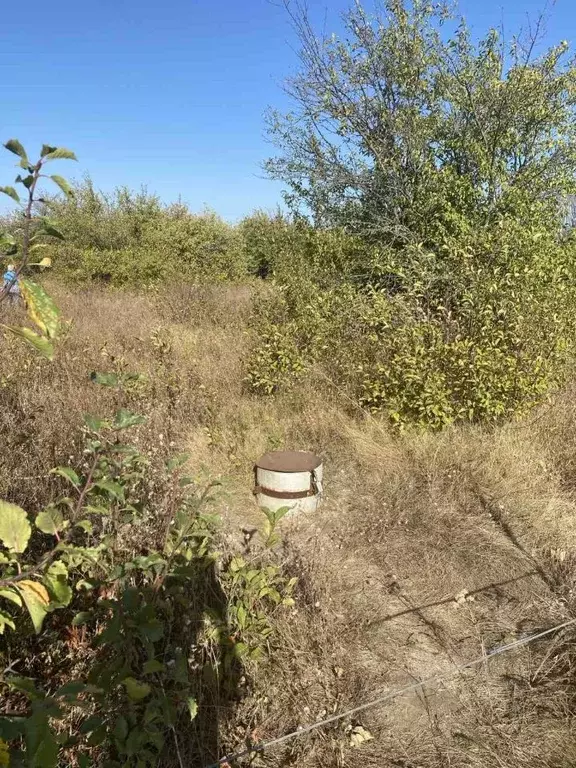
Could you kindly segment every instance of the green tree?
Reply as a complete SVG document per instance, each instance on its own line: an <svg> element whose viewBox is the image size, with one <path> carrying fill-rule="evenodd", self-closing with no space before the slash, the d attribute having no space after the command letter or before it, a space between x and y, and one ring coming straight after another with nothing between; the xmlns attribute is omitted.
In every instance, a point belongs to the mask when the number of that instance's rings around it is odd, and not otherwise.
<svg viewBox="0 0 576 768"><path fill-rule="evenodd" d="M285 86L295 106L290 115L271 114L270 132L281 153L266 164L269 175L288 184L288 201L295 207L309 211L318 225L343 225L355 232L389 242L437 243L444 237L491 225L503 216L512 215L534 224L534 216L559 219L562 196L573 191L576 166L576 66L565 41L540 54L542 21L527 34L519 34L507 42L496 29L475 44L463 19L457 25L445 5L423 1L389 0L373 17L357 3L344 17L346 35L318 38L302 7L289 11L301 43L301 69Z"/></svg>

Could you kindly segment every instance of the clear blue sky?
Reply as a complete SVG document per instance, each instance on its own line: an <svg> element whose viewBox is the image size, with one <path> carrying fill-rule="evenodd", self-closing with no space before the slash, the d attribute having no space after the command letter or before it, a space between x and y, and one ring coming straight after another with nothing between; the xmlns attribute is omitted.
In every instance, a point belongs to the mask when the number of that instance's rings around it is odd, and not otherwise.
<svg viewBox="0 0 576 768"><path fill-rule="evenodd" d="M264 136L263 114L267 106L288 106L280 82L296 66L295 42L285 11L273 0L57 0L30 0L23 6L13 2L3 4L0 25L0 139L18 137L32 153L43 141L75 149L81 163L58 168L79 177L87 171L102 190L125 184L135 188L143 184L169 202L181 196L196 211L206 204L232 220L257 207L272 208L280 201L280 185L263 179L259 165L272 151ZM530 14L534 18L545 0L462 0L460 6L476 33L502 21L513 30ZM576 0L557 0L547 31L551 43L561 39L576 40ZM314 19L329 30L338 27L339 14L348 4L347 0L307 0ZM3 151L0 157L0 184L10 183L13 176L12 156Z"/></svg>

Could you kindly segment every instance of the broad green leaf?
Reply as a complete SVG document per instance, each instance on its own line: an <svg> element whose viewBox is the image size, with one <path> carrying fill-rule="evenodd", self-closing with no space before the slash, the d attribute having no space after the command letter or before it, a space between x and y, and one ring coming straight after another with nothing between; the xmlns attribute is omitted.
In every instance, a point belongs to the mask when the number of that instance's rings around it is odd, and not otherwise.
<svg viewBox="0 0 576 768"><path fill-rule="evenodd" d="M51 473L61 476L68 480L74 487L78 488L80 485L80 480L76 472L72 468L68 467L58 467L51 470Z"/></svg>
<svg viewBox="0 0 576 768"><path fill-rule="evenodd" d="M47 587L55 603L59 606L67 606L71 602L73 595L72 590L68 583L68 570L62 561L56 561L50 565L44 576L44 583Z"/></svg>
<svg viewBox="0 0 576 768"><path fill-rule="evenodd" d="M4 145L4 147L13 153L17 155L29 166L29 161L25 150L22 144L16 139L9 139Z"/></svg>
<svg viewBox="0 0 576 768"><path fill-rule="evenodd" d="M15 717L4 717L0 716L0 738L1 738L7 741L12 741L24 734L25 717L13 716ZM8 766L9 762L4 764Z"/></svg>
<svg viewBox="0 0 576 768"><path fill-rule="evenodd" d="M248 654L249 650L248 646L244 642L239 642L234 644L233 651L234 654L237 658L242 659Z"/></svg>
<svg viewBox="0 0 576 768"><path fill-rule="evenodd" d="M22 338L38 351L42 356L49 360L53 360L54 354L53 346L49 340L44 337L37 334L29 328L25 327L3 326L8 331Z"/></svg>
<svg viewBox="0 0 576 768"><path fill-rule="evenodd" d="M67 197L74 197L74 192L68 181L64 178L58 175L51 175L50 177L52 181L56 184Z"/></svg>
<svg viewBox="0 0 576 768"><path fill-rule="evenodd" d="M241 602L237 609L237 618L240 629L244 629L246 625L247 613L245 607Z"/></svg>
<svg viewBox="0 0 576 768"><path fill-rule="evenodd" d="M35 520L35 524L38 529L44 533L54 535L63 529L65 520L62 513L57 507L48 507L38 514Z"/></svg>
<svg viewBox="0 0 576 768"><path fill-rule="evenodd" d="M123 429L144 423L146 420L145 416L135 414L122 407L115 415L114 428L119 429Z"/></svg>
<svg viewBox="0 0 576 768"><path fill-rule="evenodd" d="M94 482L94 486L100 489L105 491L115 498L120 500L124 500L124 490L122 486L110 480L104 479Z"/></svg>
<svg viewBox="0 0 576 768"><path fill-rule="evenodd" d="M74 525L89 534L93 532L93 525L91 521L87 519L77 521Z"/></svg>
<svg viewBox="0 0 576 768"><path fill-rule="evenodd" d="M72 622L72 626L81 626L85 624L92 619L92 615L90 612L79 612L73 617Z"/></svg>
<svg viewBox="0 0 576 768"><path fill-rule="evenodd" d="M41 153L41 157L44 157L50 153L56 151L58 147L50 145L44 144L42 146Z"/></svg>
<svg viewBox="0 0 576 768"><path fill-rule="evenodd" d="M94 714L89 716L82 724L79 729L81 734L85 734L90 733L102 727L104 720L102 716Z"/></svg>
<svg viewBox="0 0 576 768"><path fill-rule="evenodd" d="M198 707L197 700L193 697L189 697L187 700L187 704L190 715L190 719L193 720L196 718L198 711Z"/></svg>
<svg viewBox="0 0 576 768"><path fill-rule="evenodd" d="M100 385L110 387L115 387L119 385L119 378L115 373L111 373L91 372L90 377L91 381Z"/></svg>
<svg viewBox="0 0 576 768"><path fill-rule="evenodd" d="M45 586L41 583L30 580L22 580L16 585L22 597L30 615L35 630L37 634L41 631L42 625L50 604L50 598Z"/></svg>
<svg viewBox="0 0 576 768"><path fill-rule="evenodd" d="M23 676L18 676L14 675L6 678L6 681L10 687L23 693L31 700L42 700L46 695L36 686L33 679Z"/></svg>
<svg viewBox="0 0 576 768"><path fill-rule="evenodd" d="M45 152L47 153L42 156L47 160L64 159L77 160L75 153L68 149L61 147L48 147L49 151Z"/></svg>
<svg viewBox="0 0 576 768"><path fill-rule="evenodd" d="M170 472L174 471L184 465L190 458L190 454L186 453L177 455L171 458L167 461L167 470Z"/></svg>
<svg viewBox="0 0 576 768"><path fill-rule="evenodd" d="M151 674L164 671L166 666L158 660L152 659L153 660L146 661L143 666L143 674Z"/></svg>
<svg viewBox="0 0 576 768"><path fill-rule="evenodd" d="M6 627L8 627L13 630L17 629L16 628L15 624L11 617L4 613L0 611L0 635L3 635Z"/></svg>
<svg viewBox="0 0 576 768"><path fill-rule="evenodd" d="M33 182L34 184L34 176L31 174L27 175L29 176L23 177L20 175L18 175L15 181L24 185L27 189L31 189Z"/></svg>
<svg viewBox="0 0 576 768"><path fill-rule="evenodd" d="M151 691L150 685L138 681L132 677L128 677L123 680L123 684L130 699L134 701L139 701L147 697Z"/></svg>
<svg viewBox="0 0 576 768"><path fill-rule="evenodd" d="M19 203L20 199L18 194L14 188L10 186L2 186L1 188L0 186L0 191L13 199L17 202Z"/></svg>
<svg viewBox="0 0 576 768"><path fill-rule="evenodd" d="M98 746L102 744L106 739L108 735L108 729L104 725L92 731L87 741L89 746Z"/></svg>
<svg viewBox="0 0 576 768"><path fill-rule="evenodd" d="M16 505L4 501L0 501L0 542L8 549L20 553L24 552L28 543L31 533L31 527L26 512Z"/></svg>
<svg viewBox="0 0 576 768"><path fill-rule="evenodd" d="M104 428L108 426L108 422L105 420L95 416L88 414L84 415L84 421L86 425L91 431L96 433L100 431Z"/></svg>
<svg viewBox="0 0 576 768"><path fill-rule="evenodd" d="M46 292L43 287L27 279L22 279L19 281L22 295L26 303L27 310L30 317L43 333L46 336L50 339L56 338L58 331L60 319L60 313L53 300Z"/></svg>
<svg viewBox="0 0 576 768"><path fill-rule="evenodd" d="M48 718L43 711L32 712L26 723L25 738L27 763L34 768L57 768L59 747L52 729Z"/></svg>
<svg viewBox="0 0 576 768"><path fill-rule="evenodd" d="M22 601L20 596L17 591L11 588L0 587L0 598L4 598L11 601L20 607L22 606Z"/></svg>
<svg viewBox="0 0 576 768"><path fill-rule="evenodd" d="M124 741L128 735L129 729L127 720L122 716L117 717L113 732L114 737L120 741Z"/></svg>

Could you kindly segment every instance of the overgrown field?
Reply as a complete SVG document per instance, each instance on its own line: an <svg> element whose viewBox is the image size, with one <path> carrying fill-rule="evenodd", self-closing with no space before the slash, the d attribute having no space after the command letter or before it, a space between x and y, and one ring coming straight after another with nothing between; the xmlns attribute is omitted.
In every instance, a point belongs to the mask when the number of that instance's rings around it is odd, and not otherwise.
<svg viewBox="0 0 576 768"><path fill-rule="evenodd" d="M53 363L41 360L14 341L2 356L0 495L35 515L67 491L64 478L48 473L57 465L85 475L84 413L111 419L120 407L147 417L121 440L135 444L144 464L123 484L134 508L126 519L125 504L116 505L103 529L81 534L104 543L103 571L90 573L79 563L71 601L46 615L40 636L24 619L1 639L4 680L17 676L30 682L3 686L3 712L14 718L29 712L29 684L53 697L68 682L91 680L94 687L110 686L104 700L88 688L70 705L57 698L63 719L50 715L62 742L60 760L135 765L149 752L160 765L203 765L247 743L271 738L430 675L444 672L501 644L573 616L574 462L576 410L570 386L527 418L495 429L456 426L436 436L410 432L394 438L383 423L362 412L317 369L315 376L270 399L254 396L246 382L246 365L252 343L251 314L262 302L262 285L171 289L152 295L97 289L51 289L70 324ZM345 766L570 766L574 761L574 632L567 630L551 638L361 716L358 721L345 720L254 759L262 765ZM284 447L316 450L326 461L327 497L316 518L280 522L282 543L269 552L253 531L265 522L251 498L252 463L264 450ZM153 552L163 553L181 491L186 491L189 520L195 520L189 545L195 569L182 593L167 576L152 616L128 601L143 600L163 569L145 561ZM278 605L249 586L263 572L283 598L294 575L293 604ZM163 467L167 458L186 452L189 457L177 473L191 484L177 489ZM118 376L123 386L105 386L90 379L91 371ZM352 747L353 728L364 727L374 738ZM109 629L118 606L123 606L119 635ZM38 532L31 545L44 551L51 537ZM208 506L197 498L216 479ZM189 697L199 709L192 720L185 704ZM173 709L162 714L162 691ZM126 676L145 688L127 689Z"/></svg>
<svg viewBox="0 0 576 768"><path fill-rule="evenodd" d="M565 213L576 192L576 62L564 41L544 50L543 19L508 41L495 29L479 39L440 2L385 0L371 15L356 2L343 17L344 36L318 37L300 4L285 3L301 45L299 69L285 86L294 108L288 115L270 114L270 131L278 151L266 170L286 188L286 213L254 213L236 224L120 187L111 195L45 172L56 161L77 159L68 148L44 145L34 160L16 138L4 144L21 168L13 184L0 188L21 209L1 221L0 254L8 270L0 294L0 694L0 766L142 768L226 765L373 768L568 768L576 764L575 716L576 412L576 234ZM256 509L251 492L254 460L268 449L285 448L317 451L326 465L326 498L315 516L287 517ZM329 720L406 685L412 689L381 706ZM545 638L488 659L497 650L545 631ZM50 179L64 195L43 190ZM262 743L296 734L265 750Z"/></svg>

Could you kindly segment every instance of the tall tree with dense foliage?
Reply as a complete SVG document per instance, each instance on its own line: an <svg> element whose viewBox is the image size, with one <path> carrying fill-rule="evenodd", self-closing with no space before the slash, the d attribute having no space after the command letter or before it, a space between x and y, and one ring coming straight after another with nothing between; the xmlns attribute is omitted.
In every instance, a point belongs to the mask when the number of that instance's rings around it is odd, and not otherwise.
<svg viewBox="0 0 576 768"><path fill-rule="evenodd" d="M573 189L576 169L576 66L565 41L541 53L541 22L507 42L499 31L492 29L476 44L463 20L455 22L446 6L422 0L388 0L373 16L356 4L344 15L345 35L318 38L303 9L287 5L301 42L301 69L285 86L295 105L292 114L271 116L271 134L281 153L268 162L268 174L287 183L291 205L309 211L318 225L344 225L351 230L395 242L437 242L439 236L490 225L509 214L532 222L535 215L558 215L558 202Z"/></svg>
<svg viewBox="0 0 576 768"><path fill-rule="evenodd" d="M314 249L304 249L304 269L290 250L275 273L284 286L281 302L270 308L250 373L255 388L269 393L318 362L365 407L385 413L394 424L439 428L452 422L502 419L523 412L563 380L576 351L574 238L563 227L566 197L576 189L576 63L564 41L544 51L542 18L534 27L508 41L494 29L476 43L464 21L453 18L445 5L419 0L387 0L372 16L357 2L345 15L343 36L318 37L302 8L286 4L301 42L301 69L286 85L295 107L290 115L272 114L270 129L280 153L268 162L268 173L287 184L287 199L292 208L312 220L318 234L355 234L341 253L334 246L313 261Z"/></svg>

